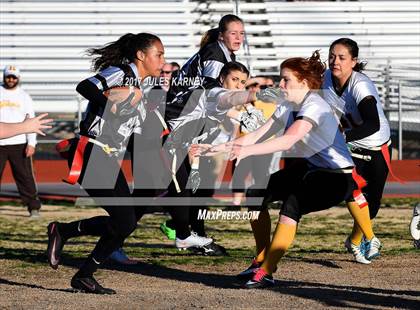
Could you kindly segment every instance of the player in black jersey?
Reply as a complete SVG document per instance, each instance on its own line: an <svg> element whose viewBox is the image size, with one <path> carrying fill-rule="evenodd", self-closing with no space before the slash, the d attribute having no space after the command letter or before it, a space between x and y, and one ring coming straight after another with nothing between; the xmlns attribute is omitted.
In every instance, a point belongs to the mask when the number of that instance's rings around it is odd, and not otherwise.
<svg viewBox="0 0 420 310"><path fill-rule="evenodd" d="M168 101L172 101L175 96L181 92L187 90L191 85L190 80L195 78L198 83L202 84L199 78L216 80L218 77L223 66L227 63L236 60L234 52L238 51L241 47L244 39L244 22L236 15L229 14L222 17L217 28L210 29L203 37L200 44L200 50L190 58L187 61L178 72L174 72L174 78L168 94Z"/></svg>
<svg viewBox="0 0 420 310"><path fill-rule="evenodd" d="M79 83L76 89L82 96L89 100L86 116L80 125L80 136L71 142L69 162L71 170L68 182L73 183L77 182L93 197L97 198L96 203L106 210L109 216L99 216L69 223L51 222L48 227L48 259L52 268L57 269L63 246L69 238L85 235L92 235L100 237L94 249L70 282L72 287L85 292L100 294L115 294L114 290L102 287L94 278L93 274L110 254L122 245L124 241L134 230L142 209L131 205L121 206L119 200L130 195L129 188L119 163L123 158L129 137L135 132L140 132L145 116L145 108L142 102L142 97L149 88L145 80L149 76L158 77L164 62L164 48L158 36L146 33L133 34L129 33L101 48L89 50L90 55L96 56L93 61L93 66L97 74ZM121 88L113 94L112 89ZM125 99L121 101L123 91ZM109 93L108 97L103 93Z"/></svg>
<svg viewBox="0 0 420 310"><path fill-rule="evenodd" d="M209 168L198 162L195 158L187 157L187 153L191 151L191 147L200 149L200 145L207 146L212 143L219 133L219 124L227 117L234 118L248 125L259 120L251 113L241 112L231 107L249 103L252 96L250 91L243 91L249 72L245 66L237 62L230 62L224 65L217 80L209 80L202 86L198 86L178 95L174 100L166 105L165 118L171 131L164 145L169 148L169 153L174 154L178 165L175 169L189 171L179 183L185 184L181 188L183 192L202 188L214 190L214 180L210 177ZM201 236L205 235L203 221L197 221L198 210L194 205L190 208L197 211L196 213L190 212L190 220L191 228ZM202 247L213 255L224 253L224 249L211 245ZM206 197L198 190L195 196ZM189 176L189 185L185 178Z"/></svg>

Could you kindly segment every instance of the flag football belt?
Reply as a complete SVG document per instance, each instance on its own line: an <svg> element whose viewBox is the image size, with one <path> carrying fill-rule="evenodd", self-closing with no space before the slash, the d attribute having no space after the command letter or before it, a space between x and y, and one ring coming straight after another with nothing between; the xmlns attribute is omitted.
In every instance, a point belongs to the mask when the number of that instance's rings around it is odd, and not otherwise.
<svg viewBox="0 0 420 310"><path fill-rule="evenodd" d="M110 146L92 138L86 137L87 136L77 135L78 142L73 158L72 164L70 169L69 176L65 179L63 181L72 185L76 184L80 176L83 165L85 148L88 143L94 144L102 148L102 149L106 154L110 155L114 153L118 153L118 149L110 147ZM63 140L56 144L56 149L64 159L69 157L68 152L73 139L69 139Z"/></svg>
<svg viewBox="0 0 420 310"><path fill-rule="evenodd" d="M180 193L181 191L178 181L176 177L177 167L177 147L181 147L184 148L190 146L186 142L181 145L169 144L169 152L172 156L172 162L170 162L165 154L162 149L160 153L162 159L168 169L170 170L173 182L175 186L177 193ZM161 134L161 138L169 135L170 131L163 117L159 111L155 108L154 112L158 118L161 123L163 130ZM194 138L192 141L192 143L196 144L208 137L208 133L206 133ZM199 158L194 158L191 169L199 170Z"/></svg>
<svg viewBox="0 0 420 310"><path fill-rule="evenodd" d="M351 154L352 157L361 159L367 161L371 161L372 157L373 156L369 155L357 153L357 151L371 151L375 152L379 151L381 152L383 156L390 174L396 181L402 184L403 184L407 183L405 181L399 178L394 174L391 164L391 160L388 147L391 145L391 140L388 140L387 142L380 146L367 148L363 148L350 146L350 150Z"/></svg>
<svg viewBox="0 0 420 310"><path fill-rule="evenodd" d="M348 174L352 173L353 169L354 168L351 167L347 168L331 169L324 168L326 169L320 168L313 171L319 171L331 173L341 173Z"/></svg>
<svg viewBox="0 0 420 310"><path fill-rule="evenodd" d="M177 181L176 172L177 158L175 149L171 148L169 152L171 153L172 157L172 163L169 163L169 161L163 149L160 150L160 154L161 158L165 165L167 167L171 174L172 180L176 189L177 193L180 193L181 191L178 180ZM161 123L163 130L160 136L162 138L169 135L170 131L163 117L160 112L156 109L153 112L155 113Z"/></svg>
<svg viewBox="0 0 420 310"><path fill-rule="evenodd" d="M368 204L365 197L362 192L362 190L367 184L366 180L360 175L357 172L355 166L352 170L352 177L355 182L357 186L357 189L353 190L353 193L352 193L354 201L358 204L359 208L363 208L367 206Z"/></svg>

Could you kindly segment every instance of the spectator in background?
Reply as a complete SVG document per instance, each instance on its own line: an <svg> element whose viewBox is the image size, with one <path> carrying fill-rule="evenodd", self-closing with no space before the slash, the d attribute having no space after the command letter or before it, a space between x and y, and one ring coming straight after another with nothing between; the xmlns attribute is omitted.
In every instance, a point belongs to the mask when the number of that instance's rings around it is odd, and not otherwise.
<svg viewBox="0 0 420 310"><path fill-rule="evenodd" d="M180 70L180 65L176 62L170 62L170 65L172 65L172 71Z"/></svg>
<svg viewBox="0 0 420 310"><path fill-rule="evenodd" d="M165 63L161 71L160 78L163 79L163 84L159 86L166 92L168 91L170 84L170 83L172 76L172 72L178 69L174 69L174 66L171 64L173 63ZM179 70L179 65L178 68Z"/></svg>
<svg viewBox="0 0 420 310"><path fill-rule="evenodd" d="M41 203L38 196L36 184L33 173L32 164L32 157L35 152L36 142L36 133L27 133L18 135L0 140L0 179L5 167L6 162L9 161L18 190L24 204L26 204L31 217L35 218L40 216L39 211L41 207ZM28 114L32 119L34 116L34 112L32 99L23 89L19 87L20 77L20 72L18 68L14 66L5 66L3 73L3 83L0 89L0 122L9 123L19 123L24 121Z"/></svg>

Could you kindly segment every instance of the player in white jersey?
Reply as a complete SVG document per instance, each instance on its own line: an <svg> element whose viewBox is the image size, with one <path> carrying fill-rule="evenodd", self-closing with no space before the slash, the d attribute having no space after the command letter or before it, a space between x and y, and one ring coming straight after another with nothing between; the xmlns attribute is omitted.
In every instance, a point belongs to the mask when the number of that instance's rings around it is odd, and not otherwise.
<svg viewBox="0 0 420 310"><path fill-rule="evenodd" d="M294 239L298 223L302 215L312 212L329 208L345 200L354 200L355 183L352 177L353 163L342 135L338 129L338 123L329 105L316 93L312 91L320 88L323 74L325 68L319 57L319 53L315 52L310 59L294 58L285 60L281 65L281 76L280 87L291 106L282 103L271 119L264 125L255 131L232 142L213 148L209 151L231 150L231 158L240 160L251 155L267 154L280 151L289 152L289 156L302 158L299 162L272 175L266 191L261 212L258 220L253 227L258 253L251 267L239 276L243 279L249 279L244 286L250 288L270 286L274 284L272 274L275 270L277 264ZM361 201L359 205L349 205L349 211L371 240L375 239L370 222L368 210ZM268 203L279 200L283 201L278 224L270 244L270 218L266 207ZM269 131L281 132L286 128L282 136L267 140Z"/></svg>
<svg viewBox="0 0 420 310"><path fill-rule="evenodd" d="M329 50L329 70L326 71L323 84L323 97L332 107L340 121L341 126L344 132L347 144L351 152L358 173L367 181L367 186L362 190L369 204L370 218L374 219L378 213L385 184L390 166L390 159L391 145L389 124L385 116L377 90L374 84L365 74L361 73L364 64L358 62L358 55L359 49L356 42L347 38L340 38L332 43ZM371 245L362 243L363 232L354 224L352 236L347 239L345 244L348 249L353 245L361 246L362 250Z"/></svg>

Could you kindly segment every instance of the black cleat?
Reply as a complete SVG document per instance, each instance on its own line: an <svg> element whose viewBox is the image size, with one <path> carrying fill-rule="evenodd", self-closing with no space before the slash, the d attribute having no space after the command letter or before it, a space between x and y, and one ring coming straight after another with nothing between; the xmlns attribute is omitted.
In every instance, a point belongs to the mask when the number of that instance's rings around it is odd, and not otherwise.
<svg viewBox="0 0 420 310"><path fill-rule="evenodd" d="M262 268L257 268L259 269L255 270L252 279L251 279L245 283L244 287L249 289L256 288L263 288L270 287L275 285L275 282L272 276L266 273Z"/></svg>
<svg viewBox="0 0 420 310"><path fill-rule="evenodd" d="M86 277L81 277L77 275L77 272L73 277L71 281L71 284L72 288L85 293L99 294L108 295L116 294L116 291L112 289L106 288L105 288L98 283L93 277L94 276Z"/></svg>
<svg viewBox="0 0 420 310"><path fill-rule="evenodd" d="M193 247L188 249L192 251L196 254L200 254L206 256L228 256L226 250L223 246L219 245L214 242L211 242L210 244L199 247Z"/></svg>
<svg viewBox="0 0 420 310"><path fill-rule="evenodd" d="M59 264L61 260L61 254L64 244L66 240L62 238L58 230L58 222L53 222L48 225L47 231L48 235L48 242L47 253L48 261L50 265L53 269L57 269Z"/></svg>

